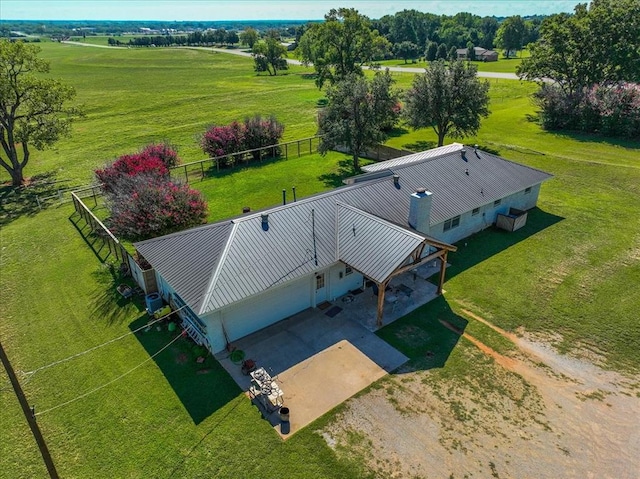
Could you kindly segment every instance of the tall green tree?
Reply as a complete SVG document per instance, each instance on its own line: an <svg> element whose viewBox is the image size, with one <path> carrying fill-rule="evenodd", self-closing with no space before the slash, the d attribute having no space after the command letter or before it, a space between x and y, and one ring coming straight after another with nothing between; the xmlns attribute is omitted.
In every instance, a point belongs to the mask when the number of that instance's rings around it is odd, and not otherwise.
<svg viewBox="0 0 640 479"><path fill-rule="evenodd" d="M240 41L239 37L236 31L235 30L231 30L231 31L226 32L225 39L225 43L232 45L236 44Z"/></svg>
<svg viewBox="0 0 640 479"><path fill-rule="evenodd" d="M248 46L251 50L259 39L259 34L254 28L248 27L244 31L240 33L239 38L241 43Z"/></svg>
<svg viewBox="0 0 640 479"><path fill-rule="evenodd" d="M493 17L483 17L480 28L481 32L481 36L480 47L487 49L494 49L494 42L497 31L499 27L497 20Z"/></svg>
<svg viewBox="0 0 640 479"><path fill-rule="evenodd" d="M435 61L424 73L415 77L411 88L405 95L405 117L409 125L415 129L431 127L438 136L438 146L442 146L447 135L458 138L476 134L480 126L481 118L488 116L489 92L489 82L477 79L477 67L471 63L459 61L451 62L448 67L443 61Z"/></svg>
<svg viewBox="0 0 640 479"><path fill-rule="evenodd" d="M446 60L448 56L448 48L446 44L442 43L438 46L436 56L437 61L438 60Z"/></svg>
<svg viewBox="0 0 640 479"><path fill-rule="evenodd" d="M403 59L406 64L408 59L413 59L411 60L417 59L420 55L420 50L418 46L414 43L408 41L404 41L400 43L393 46L393 51L395 56Z"/></svg>
<svg viewBox="0 0 640 479"><path fill-rule="evenodd" d="M279 70L286 70L288 66L286 59L287 53L287 49L276 39L272 37L267 37L264 41L260 41L254 45L252 52L254 58L255 70L259 72L266 71L268 72L270 76L275 76Z"/></svg>
<svg viewBox="0 0 640 479"><path fill-rule="evenodd" d="M371 28L370 20L355 9L342 8L331 10L325 17L325 22L312 24L305 32L301 38L298 47L298 53L304 64L312 64L317 74L316 83L320 89L327 82L332 84L352 74L362 74L362 66L371 63L390 49L390 43Z"/></svg>
<svg viewBox="0 0 640 479"><path fill-rule="evenodd" d="M354 171L359 171L359 159L368 147L372 147L386 139L385 131L394 125L399 115L398 100L398 93L393 91L392 86L394 81L389 72L376 72L373 79L369 82L362 76L352 73L342 80L329 87L327 91L328 105L320 112L318 117L319 127L318 134L322 136L319 149L322 154L326 154L330 150L340 146L346 147L352 155Z"/></svg>
<svg viewBox="0 0 640 479"><path fill-rule="evenodd" d="M567 94L576 95L584 88L599 83L612 83L622 81L640 83L640 0L597 0L592 2L589 9L584 5L577 5L574 15L564 13L551 16L545 19L540 26L540 39L530 45L531 56L524 59L516 71L521 78L532 80L550 78Z"/></svg>
<svg viewBox="0 0 640 479"><path fill-rule="evenodd" d="M438 48L438 44L435 42L431 42L431 41L427 43L427 47L425 53L425 59L430 62L436 60L437 56Z"/></svg>
<svg viewBox="0 0 640 479"><path fill-rule="evenodd" d="M497 31L495 40L498 47L504 49L504 55L508 58L511 54L511 52L516 52L522 49L526 31L525 23L521 16L517 15L506 18Z"/></svg>
<svg viewBox="0 0 640 479"><path fill-rule="evenodd" d="M23 171L30 159L31 147L41 150L53 145L61 138L69 134L72 120L82 114L78 108L68 106L68 102L75 97L75 89L57 80L43 77L49 70L49 63L37 56L41 49L31 43L0 41L0 142L2 149L0 156L0 164L10 174L13 186L21 186L24 182Z"/></svg>

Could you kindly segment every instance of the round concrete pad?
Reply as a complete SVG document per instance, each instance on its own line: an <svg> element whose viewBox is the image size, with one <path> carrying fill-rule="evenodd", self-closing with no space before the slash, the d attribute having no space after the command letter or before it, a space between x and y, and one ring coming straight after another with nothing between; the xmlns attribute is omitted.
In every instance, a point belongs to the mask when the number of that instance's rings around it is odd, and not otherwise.
<svg viewBox="0 0 640 479"><path fill-rule="evenodd" d="M281 429L277 424L276 429L283 438L288 437L372 383L388 373L348 341L342 340L279 374L278 379L284 394L284 405L290 409L290 423Z"/></svg>

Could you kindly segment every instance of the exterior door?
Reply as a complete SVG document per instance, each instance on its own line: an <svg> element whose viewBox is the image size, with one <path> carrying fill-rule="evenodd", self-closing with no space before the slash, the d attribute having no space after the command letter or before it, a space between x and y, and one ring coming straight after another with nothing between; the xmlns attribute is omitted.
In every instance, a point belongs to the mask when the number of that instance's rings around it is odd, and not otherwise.
<svg viewBox="0 0 640 479"><path fill-rule="evenodd" d="M327 279L327 275L324 273L318 273L315 277L315 302L316 306L321 303L327 300L327 285L326 283Z"/></svg>

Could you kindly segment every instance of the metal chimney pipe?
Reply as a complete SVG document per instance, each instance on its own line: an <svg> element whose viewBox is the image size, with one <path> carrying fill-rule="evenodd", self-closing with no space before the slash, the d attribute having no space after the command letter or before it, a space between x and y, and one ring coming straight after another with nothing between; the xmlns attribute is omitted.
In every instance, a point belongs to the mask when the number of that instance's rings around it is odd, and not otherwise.
<svg viewBox="0 0 640 479"><path fill-rule="evenodd" d="M296 191L296 187L294 187L296 186L292 187L293 195L293 201L296 202L297 200Z"/></svg>
<svg viewBox="0 0 640 479"><path fill-rule="evenodd" d="M283 189L282 192L283 201L283 205L286 205L286 189Z"/></svg>

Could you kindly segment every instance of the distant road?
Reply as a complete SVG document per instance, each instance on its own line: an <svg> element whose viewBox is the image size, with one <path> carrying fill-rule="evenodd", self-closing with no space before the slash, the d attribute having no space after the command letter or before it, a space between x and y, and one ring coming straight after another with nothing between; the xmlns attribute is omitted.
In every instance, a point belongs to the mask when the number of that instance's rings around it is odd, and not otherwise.
<svg viewBox="0 0 640 479"><path fill-rule="evenodd" d="M61 41L61 43L72 45L88 47L105 48L112 49L119 49L128 48L126 47L117 46L105 45L91 44L87 43L72 41Z"/></svg>
<svg viewBox="0 0 640 479"><path fill-rule="evenodd" d="M251 54L238 49L230 49L206 47L178 47L181 48L187 48L208 51L212 51L246 57L251 57ZM515 80L519 79L517 75L513 73L485 72L477 72L477 77ZM388 69L393 72L408 73L422 73L426 70L424 68L398 67L383 67L383 69L389 68ZM109 46L70 41L63 41L62 43L87 47L108 48L127 48L125 47ZM303 65L299 60L287 58L287 63L294 65ZM369 67L363 67L366 69L372 69Z"/></svg>
<svg viewBox="0 0 640 479"><path fill-rule="evenodd" d="M519 80L519 78L516 74L512 73L486 72L477 72L477 77L506 79L515 80ZM234 54L235 55L251 57L251 54L240 50L216 48L198 47L194 48L201 48L205 50L211 50L222 53ZM383 67L380 69L388 69L393 72L418 73L422 73L426 70L424 68L398 67ZM291 59L287 59L287 63L294 65L299 65L303 64L299 60ZM363 67L366 69L372 69L369 67Z"/></svg>

